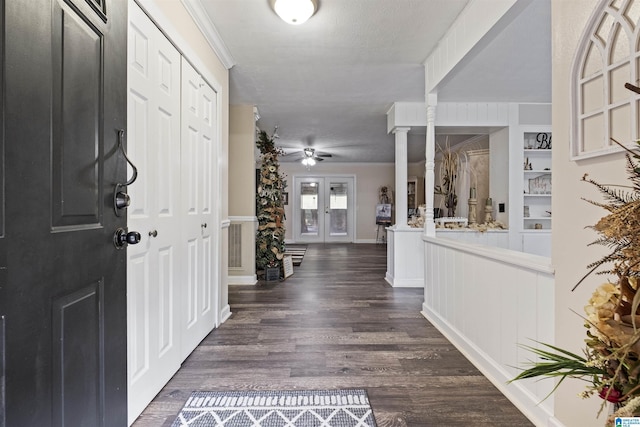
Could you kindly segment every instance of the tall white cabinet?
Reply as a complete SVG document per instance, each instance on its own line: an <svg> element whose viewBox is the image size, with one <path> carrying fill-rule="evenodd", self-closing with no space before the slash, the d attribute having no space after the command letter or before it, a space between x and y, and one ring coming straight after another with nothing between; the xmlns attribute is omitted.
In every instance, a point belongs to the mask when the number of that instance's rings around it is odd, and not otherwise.
<svg viewBox="0 0 640 427"><path fill-rule="evenodd" d="M218 302L218 268L215 247L217 227L215 190L217 184L216 93L134 2L129 1L128 65L128 154L138 171L138 178L127 188L132 203L127 210L129 230L139 231L142 236L141 243L128 246L127 288L129 424L133 422L179 368L183 360L215 326Z"/></svg>

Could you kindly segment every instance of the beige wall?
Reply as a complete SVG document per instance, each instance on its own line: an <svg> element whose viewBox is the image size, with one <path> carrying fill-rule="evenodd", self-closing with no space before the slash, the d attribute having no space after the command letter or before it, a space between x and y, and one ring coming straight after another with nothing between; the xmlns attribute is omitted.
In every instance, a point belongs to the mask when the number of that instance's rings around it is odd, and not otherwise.
<svg viewBox="0 0 640 427"><path fill-rule="evenodd" d="M241 224L241 249L242 262L240 267L229 267L229 284L254 284L256 271L255 260L255 239L257 223L255 197L256 190L255 185L255 141L256 129L253 105L236 105L230 106L229 141L229 213L232 224Z"/></svg>
<svg viewBox="0 0 640 427"><path fill-rule="evenodd" d="M580 181L585 172L601 183L623 183L626 178L623 155L614 155L576 162L569 160L570 97L569 86L571 67L580 37L588 19L598 0L563 0L552 2L553 64L553 230L552 262L556 270L556 286L556 344L574 351L579 354L584 347L585 330L582 319L571 310L581 314L593 290L605 278L593 275L574 292L570 290L587 271L586 265L598 259L604 252L601 247L586 247L597 235L583 227L594 224L606 212L583 201L582 197L598 201L602 200L598 192L591 186ZM565 426L604 426L604 416L595 419L601 401L598 397L584 402L575 395L584 389L585 383L576 380L563 383L554 395L556 416Z"/></svg>
<svg viewBox="0 0 640 427"><path fill-rule="evenodd" d="M409 163L408 166L407 170L408 172L408 176L423 177L425 176L425 161L420 161L422 162L414 163ZM424 198L424 194L422 198L423 200Z"/></svg>
<svg viewBox="0 0 640 427"><path fill-rule="evenodd" d="M490 156L488 177L489 195L493 201L493 218L503 223L508 227L510 226L508 217L510 208L509 191L509 129L505 128L489 135L489 144ZM505 203L505 213L498 212L498 207L499 203ZM479 200L478 203L483 205L483 211L486 204L486 196L483 201ZM484 215L481 220L484 221Z"/></svg>
<svg viewBox="0 0 640 427"><path fill-rule="evenodd" d="M255 216L255 161L254 157L255 145L255 119L252 105L236 105L230 106L229 143L229 215L234 216Z"/></svg>
<svg viewBox="0 0 640 427"><path fill-rule="evenodd" d="M280 163L281 171L285 174L288 185L289 203L285 208L287 220L285 222L287 241L292 241L293 237L292 211L293 201L293 176L341 175L355 175L356 191L356 223L355 242L375 242L377 229L375 222L375 206L378 202L378 190L380 186L385 185L395 188L395 165L391 163L367 163L360 164L331 162L331 158L320 162L307 171L305 167L298 162Z"/></svg>

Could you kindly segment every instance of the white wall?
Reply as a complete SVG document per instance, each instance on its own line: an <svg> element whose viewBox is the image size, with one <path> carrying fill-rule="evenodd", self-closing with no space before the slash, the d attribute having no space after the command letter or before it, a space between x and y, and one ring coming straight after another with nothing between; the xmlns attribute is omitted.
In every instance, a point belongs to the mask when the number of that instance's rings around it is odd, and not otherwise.
<svg viewBox="0 0 640 427"><path fill-rule="evenodd" d="M563 0L552 2L553 62L553 167L553 210L552 262L556 270L556 344L580 354L584 346L585 330L582 319L575 313L583 314L583 308L595 287L603 281L603 277L593 275L574 292L570 290L587 271L586 265L605 254L601 247L586 247L597 235L584 227L593 224L605 214L604 210L584 202L581 198L601 200L599 193L591 186L580 181L585 172L601 183L623 183L626 178L623 155L614 155L576 162L569 160L570 126L570 97L569 88L571 65L576 52L578 42L587 21L598 2L597 0ZM554 395L557 418L566 426L599 427L604 425L604 415L596 419L601 399L582 400L575 395L584 389L585 383L577 380L568 380L563 383Z"/></svg>

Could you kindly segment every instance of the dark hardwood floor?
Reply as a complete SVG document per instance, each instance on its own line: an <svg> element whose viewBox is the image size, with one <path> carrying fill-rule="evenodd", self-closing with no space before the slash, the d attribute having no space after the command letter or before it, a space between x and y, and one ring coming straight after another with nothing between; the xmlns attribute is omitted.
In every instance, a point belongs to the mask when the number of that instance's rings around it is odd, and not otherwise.
<svg viewBox="0 0 640 427"><path fill-rule="evenodd" d="M336 244L332 245L310 245L302 263L286 281L255 286L231 286L228 293L233 316L208 336L184 363L182 367L135 423L135 427L170 426L192 390L366 388L379 426L528 426L533 425L495 387L420 314L423 297L422 289L394 289L385 282L386 262L386 246L370 244Z"/></svg>

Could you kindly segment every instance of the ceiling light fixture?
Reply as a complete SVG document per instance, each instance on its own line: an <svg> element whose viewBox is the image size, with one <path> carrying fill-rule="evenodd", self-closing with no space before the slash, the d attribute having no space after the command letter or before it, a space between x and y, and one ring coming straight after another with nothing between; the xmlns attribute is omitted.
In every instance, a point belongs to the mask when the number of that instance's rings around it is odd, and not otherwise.
<svg viewBox="0 0 640 427"><path fill-rule="evenodd" d="M309 157L304 157L306 158L302 159L302 164L308 167L313 166L317 163L316 162L313 158Z"/></svg>
<svg viewBox="0 0 640 427"><path fill-rule="evenodd" d="M307 21L317 10L317 0L273 0L273 8L278 15L286 22L293 25L299 25Z"/></svg>

